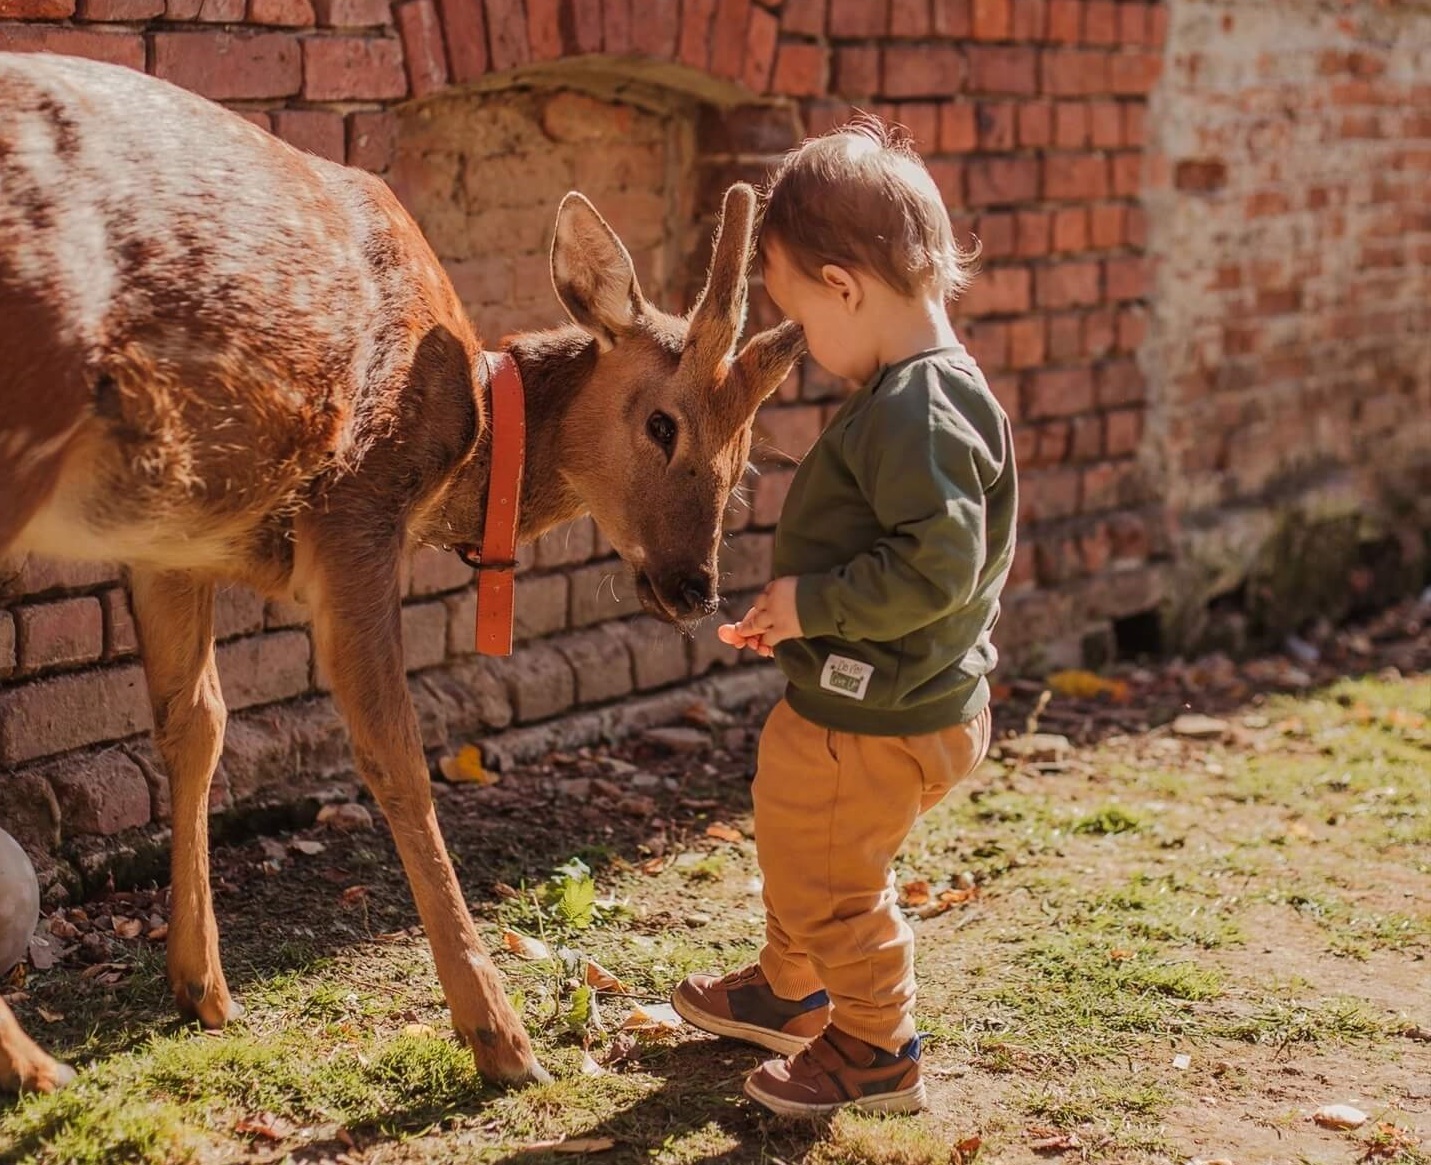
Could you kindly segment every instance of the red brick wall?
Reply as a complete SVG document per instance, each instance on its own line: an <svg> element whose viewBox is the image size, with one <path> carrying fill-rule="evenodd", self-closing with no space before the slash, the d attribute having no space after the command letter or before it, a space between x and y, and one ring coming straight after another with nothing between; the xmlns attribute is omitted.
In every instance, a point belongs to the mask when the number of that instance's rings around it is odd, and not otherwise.
<svg viewBox="0 0 1431 1165"><path fill-rule="evenodd" d="M1173 4L1166 76L1149 115L1154 156L1145 193L1156 278L1152 298L1154 327L1143 357L1151 383L1149 460L1161 469L1161 494L1178 523L1175 625L1195 635L1208 597L1243 585L1251 573L1258 604L1305 614L1310 605L1338 603L1356 541L1405 539L1408 559L1431 522L1431 340L1431 10L1421 4L1322 4L1307 0L1272 0L1252 5L1182 0Z"/></svg>
<svg viewBox="0 0 1431 1165"><path fill-rule="evenodd" d="M1199 0L400 0L0 0L0 46L104 56L170 78L220 100L301 147L384 174L423 224L485 336L559 317L542 264L558 193L582 186L631 241L649 293L673 308L688 302L720 191L734 177L760 178L781 150L868 107L911 128L963 232L980 238L984 270L954 316L1015 421L1024 490L1022 540L999 634L1007 658L1029 666L1073 662L1109 648L1114 621L1155 609L1195 608L1226 582L1192 536L1226 500L1257 519L1247 545L1272 540L1289 471L1310 464L1356 479L1346 495L1367 502L1385 492L1356 466L1403 467L1427 444L1412 422L1426 417L1426 220L1413 191L1425 187L1427 91L1412 78L1426 20L1397 5L1278 0L1252 6ZM617 561L590 522L578 522L524 551L518 607L524 646L507 662L472 658L469 575L455 559L425 552L414 565L405 625L412 684L428 746L436 750L505 727L663 687L734 662L706 628L690 643L638 615ZM0 598L0 820L22 821L32 837L114 832L164 814L168 792L142 732L148 722L122 583L114 569L31 564ZM233 716L216 805L344 767L344 741L315 670L303 612L234 590L222 600L220 666ZM790 471L768 467L731 517L725 588L734 600L769 577L771 533ZM764 444L797 456L808 446L846 389L808 364L757 420ZM756 322L772 314L757 291Z"/></svg>

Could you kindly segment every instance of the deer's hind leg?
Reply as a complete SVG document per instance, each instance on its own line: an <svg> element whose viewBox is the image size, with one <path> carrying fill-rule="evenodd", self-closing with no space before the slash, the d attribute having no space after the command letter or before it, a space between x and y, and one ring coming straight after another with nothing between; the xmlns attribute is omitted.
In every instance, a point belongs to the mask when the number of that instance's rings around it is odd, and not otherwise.
<svg viewBox="0 0 1431 1165"><path fill-rule="evenodd" d="M0 999L0 1090L14 1092L50 1092L68 1083L74 1076L74 1070L49 1056L28 1037L4 1001Z"/></svg>
<svg viewBox="0 0 1431 1165"><path fill-rule="evenodd" d="M170 782L172 815L172 884L167 956L169 982L180 1012L215 1029L241 1012L232 999L222 971L209 877L208 816L210 785L221 753L226 717L214 656L213 633L214 584L182 572L135 571L131 583L134 611L153 711L155 744L164 761Z"/></svg>

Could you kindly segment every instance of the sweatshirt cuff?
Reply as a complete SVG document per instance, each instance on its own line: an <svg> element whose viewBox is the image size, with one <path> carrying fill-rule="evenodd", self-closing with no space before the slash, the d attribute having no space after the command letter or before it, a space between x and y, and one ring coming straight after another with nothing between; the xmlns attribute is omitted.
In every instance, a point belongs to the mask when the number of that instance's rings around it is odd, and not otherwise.
<svg viewBox="0 0 1431 1165"><path fill-rule="evenodd" d="M803 638L839 637L839 629L830 601L830 592L835 581L829 574L808 574L798 576L796 586L796 608Z"/></svg>

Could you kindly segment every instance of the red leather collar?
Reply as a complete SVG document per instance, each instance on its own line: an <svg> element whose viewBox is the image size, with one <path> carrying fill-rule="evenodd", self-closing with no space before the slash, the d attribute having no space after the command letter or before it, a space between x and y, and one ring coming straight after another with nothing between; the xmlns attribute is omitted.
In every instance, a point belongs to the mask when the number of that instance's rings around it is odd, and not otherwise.
<svg viewBox="0 0 1431 1165"><path fill-rule="evenodd" d="M489 655L509 655L512 651L514 623L514 585L520 497L526 447L524 393L520 371L509 352L486 353L490 392L489 440L490 454L485 520L480 550L470 546L456 548L461 558L477 571L476 652Z"/></svg>

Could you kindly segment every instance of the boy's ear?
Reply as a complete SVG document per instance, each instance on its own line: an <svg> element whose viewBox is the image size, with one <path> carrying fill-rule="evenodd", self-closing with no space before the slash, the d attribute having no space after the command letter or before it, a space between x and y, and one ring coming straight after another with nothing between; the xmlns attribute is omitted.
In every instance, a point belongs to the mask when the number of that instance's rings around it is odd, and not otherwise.
<svg viewBox="0 0 1431 1165"><path fill-rule="evenodd" d="M846 309L853 310L859 307L864 297L864 289L858 276L848 269L834 264L824 264L821 269L821 278L826 287L840 296Z"/></svg>

